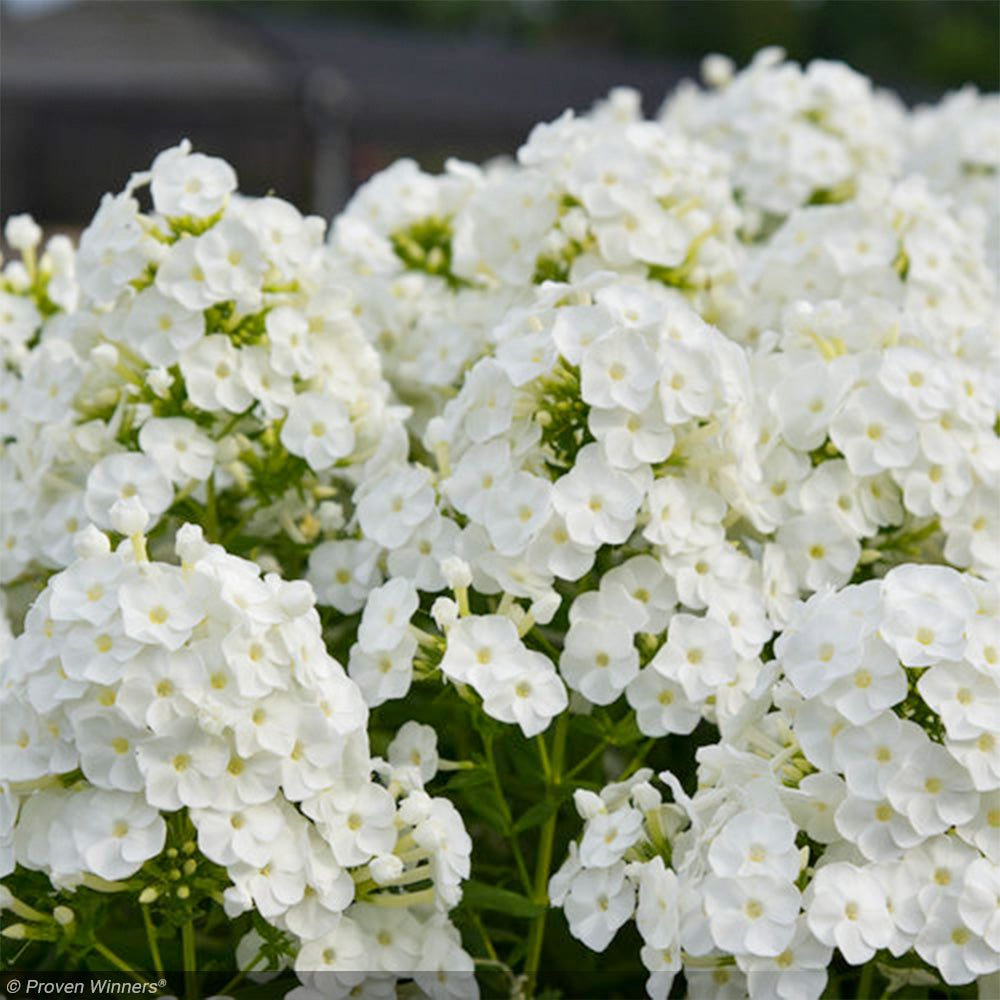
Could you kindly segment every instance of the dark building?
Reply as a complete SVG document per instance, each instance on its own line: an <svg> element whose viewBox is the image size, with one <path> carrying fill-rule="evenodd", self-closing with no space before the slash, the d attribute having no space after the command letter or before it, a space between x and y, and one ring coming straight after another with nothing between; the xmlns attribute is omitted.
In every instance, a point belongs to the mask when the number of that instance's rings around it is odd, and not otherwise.
<svg viewBox="0 0 1000 1000"><path fill-rule="evenodd" d="M0 213L29 211L46 223L80 225L92 215L103 191L120 189L131 171L148 166L156 152L188 136L197 149L227 158L238 170L242 190L258 195L271 190L304 209L331 216L357 184L398 156L411 155L433 170L450 154L476 160L514 151L535 122L556 116L568 107L584 110L616 84L634 85L645 93L650 111L694 65L610 55L599 51L515 46L498 39L437 35L308 16L286 17L272 8L159 0L88 1L58 5L35 16L16 16L23 6L0 4L0 80L2 164Z"/></svg>

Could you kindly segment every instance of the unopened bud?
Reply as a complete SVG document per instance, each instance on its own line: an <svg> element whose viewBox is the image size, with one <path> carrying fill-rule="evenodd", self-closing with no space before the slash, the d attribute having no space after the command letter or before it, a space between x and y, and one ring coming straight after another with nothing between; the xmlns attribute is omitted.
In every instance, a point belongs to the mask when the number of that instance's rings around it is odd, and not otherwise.
<svg viewBox="0 0 1000 1000"><path fill-rule="evenodd" d="M318 505L317 514L323 531L332 533L341 529L346 522L343 508L340 504L330 500L325 500Z"/></svg>
<svg viewBox="0 0 1000 1000"><path fill-rule="evenodd" d="M159 891L154 886L148 886L142 890L138 898L138 902L142 905L148 905L154 902L160 895Z"/></svg>
<svg viewBox="0 0 1000 1000"><path fill-rule="evenodd" d="M459 618L459 609L457 603L450 598L441 596L437 598L431 606L430 613L433 620L440 630L445 631Z"/></svg>
<svg viewBox="0 0 1000 1000"><path fill-rule="evenodd" d="M91 523L73 536L73 546L76 553L81 559L96 558L106 555L110 552L110 542L106 535Z"/></svg>
<svg viewBox="0 0 1000 1000"><path fill-rule="evenodd" d="M658 790L648 782L640 782L631 789L631 797L634 804L641 812L646 813L659 808L662 803L662 798Z"/></svg>
<svg viewBox="0 0 1000 1000"><path fill-rule="evenodd" d="M735 63L728 57L722 54L712 53L703 58L700 69L702 78L707 85L714 87L723 87L732 80L735 69Z"/></svg>
<svg viewBox="0 0 1000 1000"><path fill-rule="evenodd" d="M146 384L157 397L164 399L169 396L170 389L173 383L173 377L167 369L160 367L149 369L146 374Z"/></svg>
<svg viewBox="0 0 1000 1000"><path fill-rule="evenodd" d="M550 592L535 600L530 607L530 611L531 615L536 622L540 624L547 624L551 621L559 607L562 599L560 595L555 591Z"/></svg>
<svg viewBox="0 0 1000 1000"><path fill-rule="evenodd" d="M391 882L402 874L404 866L402 861L397 855L385 855L374 858L368 865L371 876L375 882L381 885Z"/></svg>
<svg viewBox="0 0 1000 1000"><path fill-rule="evenodd" d="M107 368L112 369L119 363L120 357L118 349L112 344L108 343L102 343L95 346L90 353L90 358L96 363Z"/></svg>
<svg viewBox="0 0 1000 1000"><path fill-rule="evenodd" d="M209 553L209 543L205 541L201 527L197 525L188 523L180 527L177 532L175 542L175 550L182 563L189 565L196 563ZM176 856L176 850L171 848L174 852L171 857Z"/></svg>
<svg viewBox="0 0 1000 1000"><path fill-rule="evenodd" d="M187 885L183 885L177 888L176 893L177 898L183 900L189 898L190 894L190 889Z"/></svg>
<svg viewBox="0 0 1000 1000"><path fill-rule="evenodd" d="M189 858L184 864L182 870L184 874L189 876L195 873L197 869L197 863L193 858Z"/></svg>
<svg viewBox="0 0 1000 1000"><path fill-rule="evenodd" d="M30 274L21 261L9 261L3 269L3 278L8 289L16 293L27 293L30 289L32 280Z"/></svg>
<svg viewBox="0 0 1000 1000"><path fill-rule="evenodd" d="M63 927L67 927L75 921L75 914L73 910L64 905L59 905L54 908L52 915L56 922Z"/></svg>
<svg viewBox="0 0 1000 1000"><path fill-rule="evenodd" d="M110 510L110 517L112 526L116 532L127 537L131 537L142 534L148 525L150 520L149 514L138 497L134 495L116 500Z"/></svg>
<svg viewBox="0 0 1000 1000"><path fill-rule="evenodd" d="M459 556L450 556L440 561L440 569L449 587L453 590L468 588L472 581L472 572L468 563Z"/></svg>
<svg viewBox="0 0 1000 1000"><path fill-rule="evenodd" d="M577 789L574 793L574 803L580 817L586 821L592 819L596 816L607 812L606 803L595 793L586 789Z"/></svg>
<svg viewBox="0 0 1000 1000"><path fill-rule="evenodd" d="M29 214L19 214L9 217L5 227L4 234L7 242L15 249L21 252L33 250L40 243L42 236L42 230Z"/></svg>
<svg viewBox="0 0 1000 1000"><path fill-rule="evenodd" d="M13 940L22 940L28 937L28 931L26 925L22 923L14 923L0 930L0 935Z"/></svg>

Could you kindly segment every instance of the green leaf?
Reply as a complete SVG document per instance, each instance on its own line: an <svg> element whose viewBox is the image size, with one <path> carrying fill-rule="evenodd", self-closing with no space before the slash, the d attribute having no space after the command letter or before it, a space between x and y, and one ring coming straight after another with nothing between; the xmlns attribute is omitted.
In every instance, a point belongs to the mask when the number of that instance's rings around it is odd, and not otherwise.
<svg viewBox="0 0 1000 1000"><path fill-rule="evenodd" d="M484 820L496 831L505 836L510 833L509 822L497 804L492 789L481 789L477 787L466 788L462 795L463 800Z"/></svg>
<svg viewBox="0 0 1000 1000"><path fill-rule="evenodd" d="M612 737L612 742L619 747L626 746L639 741L645 738L639 729L633 712L629 712L615 727Z"/></svg>
<svg viewBox="0 0 1000 1000"><path fill-rule="evenodd" d="M519 893L474 881L469 881L463 884L463 903L472 908L499 911L516 917L531 918L545 911L546 906L534 902Z"/></svg>
<svg viewBox="0 0 1000 1000"><path fill-rule="evenodd" d="M513 830L515 834L520 833L542 824L558 809L557 803L545 800L537 803L521 816L514 825Z"/></svg>
<svg viewBox="0 0 1000 1000"><path fill-rule="evenodd" d="M455 773L448 781L445 788L448 791L465 788L470 788L489 783L490 777L488 770L477 768Z"/></svg>

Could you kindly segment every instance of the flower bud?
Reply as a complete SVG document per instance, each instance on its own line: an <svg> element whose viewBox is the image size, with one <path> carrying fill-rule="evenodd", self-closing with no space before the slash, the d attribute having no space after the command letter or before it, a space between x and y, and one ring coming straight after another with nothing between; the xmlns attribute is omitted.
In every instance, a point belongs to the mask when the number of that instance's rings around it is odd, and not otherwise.
<svg viewBox="0 0 1000 1000"><path fill-rule="evenodd" d="M369 862L369 870L374 881L381 885L391 882L402 874L404 866L402 860L396 855L382 855Z"/></svg>
<svg viewBox="0 0 1000 1000"><path fill-rule="evenodd" d="M530 612L535 621L540 624L548 624L552 620L560 605L562 598L555 590L550 592L535 600L530 607Z"/></svg>
<svg viewBox="0 0 1000 1000"><path fill-rule="evenodd" d="M431 616L438 628L445 632L459 618L459 609L457 603L450 598L442 597L436 599L432 605L430 611Z"/></svg>
<svg viewBox="0 0 1000 1000"><path fill-rule="evenodd" d="M146 382L149 387L156 396L162 399L167 398L171 387L173 383L173 377L166 368L158 367L149 369L146 374Z"/></svg>
<svg viewBox="0 0 1000 1000"><path fill-rule="evenodd" d="M343 508L339 503L327 500L319 504L317 511L319 521L324 532L334 532L339 530L346 524Z"/></svg>
<svg viewBox="0 0 1000 1000"><path fill-rule="evenodd" d="M110 510L110 517L113 528L118 533L128 537L142 534L151 520L148 513L137 496L131 496L115 501Z"/></svg>
<svg viewBox="0 0 1000 1000"><path fill-rule="evenodd" d="M440 561L440 569L449 587L453 590L466 588L472 583L472 573L469 564L459 556L450 556Z"/></svg>
<svg viewBox="0 0 1000 1000"><path fill-rule="evenodd" d="M113 344L107 343L102 343L97 345L91 350L90 355L91 359L99 365L110 369L115 367L119 362L120 358L118 349Z"/></svg>
<svg viewBox="0 0 1000 1000"><path fill-rule="evenodd" d="M721 87L727 85L734 75L735 65L729 57L715 52L704 57L701 63L700 70L701 75L706 84L713 87Z"/></svg>
<svg viewBox="0 0 1000 1000"><path fill-rule="evenodd" d="M580 817L586 821L592 819L599 814L607 812L607 806L600 796L588 789L577 789L574 793L574 804Z"/></svg>
<svg viewBox="0 0 1000 1000"><path fill-rule="evenodd" d="M4 232L5 237L10 246L23 253L34 249L40 243L42 236L42 230L29 214L19 214L10 217L6 224Z"/></svg>
<svg viewBox="0 0 1000 1000"><path fill-rule="evenodd" d="M197 525L188 523L180 527L177 532L175 542L175 550L177 555L185 565L191 565L203 558L209 552L209 544L205 541L201 527Z"/></svg>
<svg viewBox="0 0 1000 1000"><path fill-rule="evenodd" d="M648 782L640 782L631 789L631 794L632 800L635 805L641 812L646 813L652 810L659 808L662 803L662 799L660 793Z"/></svg>
<svg viewBox="0 0 1000 1000"><path fill-rule="evenodd" d="M96 558L106 555L110 552L110 542L106 535L95 526L91 524L77 532L73 539L73 546L76 553L81 559Z"/></svg>

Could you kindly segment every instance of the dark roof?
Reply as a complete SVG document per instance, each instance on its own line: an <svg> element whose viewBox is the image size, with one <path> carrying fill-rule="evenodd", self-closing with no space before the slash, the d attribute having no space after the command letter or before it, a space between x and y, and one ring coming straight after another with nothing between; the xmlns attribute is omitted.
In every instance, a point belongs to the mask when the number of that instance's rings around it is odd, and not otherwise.
<svg viewBox="0 0 1000 1000"><path fill-rule="evenodd" d="M416 134L429 125L471 134L525 130L538 121L554 118L567 108L584 110L616 85L633 85L645 95L647 111L653 111L678 80L693 73L697 67L686 61L640 59L592 49L551 46L516 46L494 38L460 35L445 35L325 19L255 16L254 21L300 70L332 65L347 82L354 98L354 129L367 134L393 129Z"/></svg>
<svg viewBox="0 0 1000 1000"><path fill-rule="evenodd" d="M179 2L118 2L92 0L58 7L39 16L4 16L0 36L0 72L5 96L18 96L24 92L46 97L60 97L84 89L93 96L110 95L123 100L166 94L206 99L216 95L262 95L287 85L282 62L260 35L212 8Z"/></svg>
<svg viewBox="0 0 1000 1000"><path fill-rule="evenodd" d="M18 17L0 0L0 76L3 214L26 210L49 222L80 223L91 216L103 191L119 189L132 170L144 168L159 150L189 135L196 148L228 158L237 168L244 191L257 194L271 189L304 208L332 214L356 184L398 155L412 155L434 170L448 154L476 160L514 151L536 122L556 117L568 107L583 111L617 84L632 85L644 92L649 112L692 66L684 63L628 58L599 50L517 46L493 38L437 34L350 22L338 17L292 16L250 4L209 4L176 0L83 0L66 3L35 17Z"/></svg>

